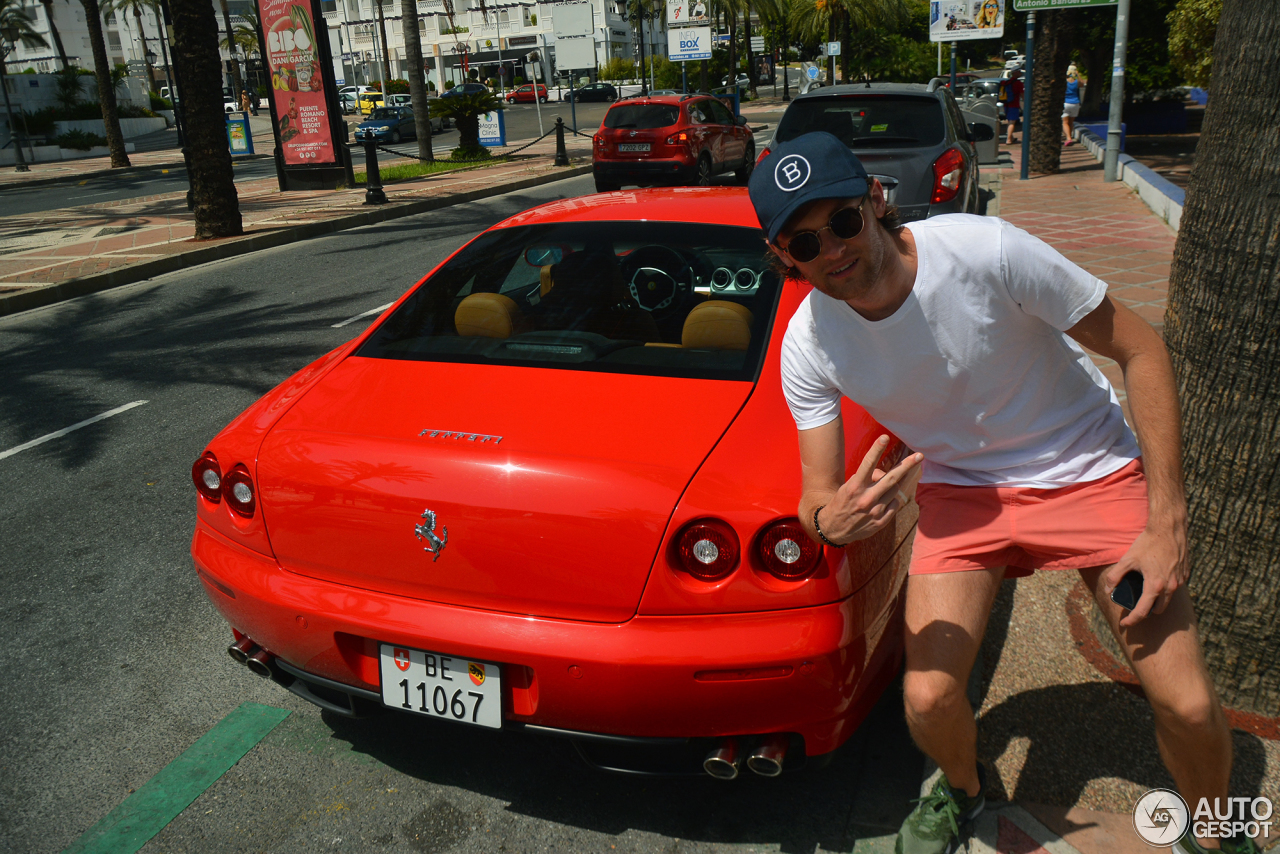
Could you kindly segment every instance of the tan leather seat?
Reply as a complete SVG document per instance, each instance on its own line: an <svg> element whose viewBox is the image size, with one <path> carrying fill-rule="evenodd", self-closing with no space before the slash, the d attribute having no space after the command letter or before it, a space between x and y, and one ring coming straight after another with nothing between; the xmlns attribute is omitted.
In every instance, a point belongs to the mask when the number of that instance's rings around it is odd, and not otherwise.
<svg viewBox="0 0 1280 854"><path fill-rule="evenodd" d="M505 295L487 292L470 294L462 300L455 313L455 325L458 335L464 337L483 337L504 339L525 330L526 324L523 315L515 301Z"/></svg>
<svg viewBox="0 0 1280 854"><path fill-rule="evenodd" d="M737 303L721 300L708 300L693 308L686 318L682 332L682 347L689 349L746 350L750 344L753 316L750 310Z"/></svg>

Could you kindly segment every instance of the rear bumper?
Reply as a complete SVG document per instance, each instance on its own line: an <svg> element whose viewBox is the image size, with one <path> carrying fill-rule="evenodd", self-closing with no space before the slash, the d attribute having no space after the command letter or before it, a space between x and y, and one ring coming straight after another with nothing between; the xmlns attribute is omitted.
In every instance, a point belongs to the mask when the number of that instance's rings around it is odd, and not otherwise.
<svg viewBox="0 0 1280 854"><path fill-rule="evenodd" d="M586 623L476 610L382 594L308 578L283 570L272 558L244 549L199 522L192 543L193 560L209 598L233 627L282 660L289 669L281 683L304 682L292 690L305 697L306 677L313 676L376 708L379 694L378 644L382 642L496 662L504 665L504 724L644 738L697 738L784 732L800 735L808 756L833 751L855 730L896 672L901 660L901 598L907 565L899 555L850 598L829 605L782 611L706 616L637 616L621 624ZM316 692L340 707L333 693Z"/></svg>
<svg viewBox="0 0 1280 854"><path fill-rule="evenodd" d="M595 177L601 180L621 184L652 183L687 183L692 181L696 174L696 161L688 162L678 159L656 159L640 161L593 161L593 172Z"/></svg>

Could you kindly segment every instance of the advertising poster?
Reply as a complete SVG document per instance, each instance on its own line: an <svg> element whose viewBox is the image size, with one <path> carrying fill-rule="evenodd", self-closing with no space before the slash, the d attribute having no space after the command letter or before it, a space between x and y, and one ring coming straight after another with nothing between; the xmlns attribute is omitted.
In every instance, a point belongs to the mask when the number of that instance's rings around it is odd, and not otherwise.
<svg viewBox="0 0 1280 854"><path fill-rule="evenodd" d="M704 24L710 24L709 7L709 0L667 0L667 21L669 25Z"/></svg>
<svg viewBox="0 0 1280 854"><path fill-rule="evenodd" d="M710 27L691 27L679 29L668 29L668 53L670 61L691 61L711 58L711 32Z"/></svg>
<svg viewBox="0 0 1280 854"><path fill-rule="evenodd" d="M309 0L257 0L267 49L267 61L283 158L287 166L327 165L337 163L327 108L315 27ZM322 26L320 35L327 38L327 30Z"/></svg>
<svg viewBox="0 0 1280 854"><path fill-rule="evenodd" d="M930 42L946 42L1003 37L1004 23L1004 0L930 0Z"/></svg>

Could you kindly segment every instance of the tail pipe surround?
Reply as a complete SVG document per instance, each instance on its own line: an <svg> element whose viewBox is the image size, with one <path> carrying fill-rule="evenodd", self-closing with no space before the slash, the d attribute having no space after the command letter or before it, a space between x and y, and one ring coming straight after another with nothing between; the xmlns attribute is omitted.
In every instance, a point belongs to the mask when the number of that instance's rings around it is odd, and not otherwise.
<svg viewBox="0 0 1280 854"><path fill-rule="evenodd" d="M773 777L779 776L782 772L789 743L788 736L781 734L775 734L766 737L747 759L748 768L755 773L762 776Z"/></svg>
<svg viewBox="0 0 1280 854"><path fill-rule="evenodd" d="M258 649L257 645L247 636L230 645L227 650L230 656L239 664L246 664L248 657Z"/></svg>
<svg viewBox="0 0 1280 854"><path fill-rule="evenodd" d="M738 776L742 758L742 753L738 739L730 738L725 740L707 755L703 762L704 769L709 776L724 780L733 780Z"/></svg>
<svg viewBox="0 0 1280 854"><path fill-rule="evenodd" d="M263 649L259 648L245 660L245 665L254 673L263 678L271 678L273 675L272 663L274 658L270 653Z"/></svg>

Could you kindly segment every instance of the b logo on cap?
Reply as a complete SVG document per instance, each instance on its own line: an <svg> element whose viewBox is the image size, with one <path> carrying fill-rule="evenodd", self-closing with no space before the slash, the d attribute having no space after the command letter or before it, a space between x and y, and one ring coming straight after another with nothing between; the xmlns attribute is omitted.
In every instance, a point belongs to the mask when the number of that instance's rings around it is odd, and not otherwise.
<svg viewBox="0 0 1280 854"><path fill-rule="evenodd" d="M792 154L783 158L775 168L775 182L780 189L785 192L793 192L806 185L811 173L810 165L806 158L797 154Z"/></svg>

